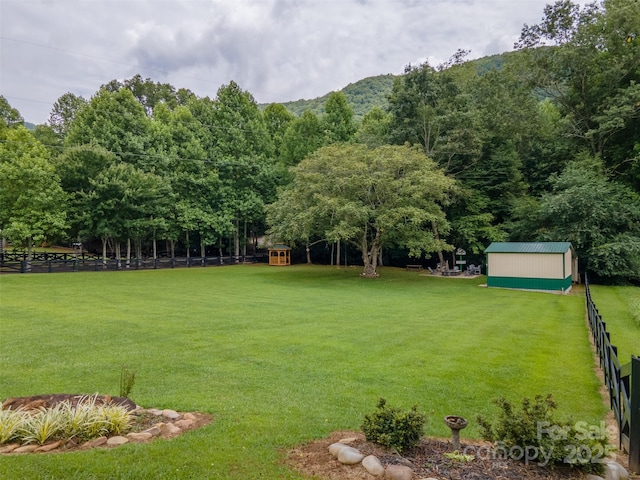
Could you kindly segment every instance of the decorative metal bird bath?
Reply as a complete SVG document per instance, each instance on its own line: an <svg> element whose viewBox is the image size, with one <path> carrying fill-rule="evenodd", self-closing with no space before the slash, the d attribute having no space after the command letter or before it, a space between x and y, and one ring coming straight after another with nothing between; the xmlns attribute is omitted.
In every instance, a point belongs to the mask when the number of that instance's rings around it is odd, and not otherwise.
<svg viewBox="0 0 640 480"><path fill-rule="evenodd" d="M459 432L466 427L468 423L466 419L462 417L450 415L445 417L444 420L445 424L451 429L452 435L452 443L454 450L459 450L460 446L460 439Z"/></svg>

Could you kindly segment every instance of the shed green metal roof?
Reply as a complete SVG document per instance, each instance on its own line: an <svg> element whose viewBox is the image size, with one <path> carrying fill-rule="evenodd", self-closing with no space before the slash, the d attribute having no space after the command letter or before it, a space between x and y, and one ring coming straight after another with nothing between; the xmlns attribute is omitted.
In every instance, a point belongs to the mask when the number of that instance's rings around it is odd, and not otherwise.
<svg viewBox="0 0 640 480"><path fill-rule="evenodd" d="M566 253L571 247L571 242L493 242L485 251L485 253L528 253L532 254L555 253Z"/></svg>

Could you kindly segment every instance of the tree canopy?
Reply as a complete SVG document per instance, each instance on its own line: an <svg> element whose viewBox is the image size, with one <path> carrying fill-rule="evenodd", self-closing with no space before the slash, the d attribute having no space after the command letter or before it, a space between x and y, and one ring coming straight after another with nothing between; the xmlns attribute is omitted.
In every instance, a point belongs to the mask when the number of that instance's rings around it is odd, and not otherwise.
<svg viewBox="0 0 640 480"><path fill-rule="evenodd" d="M419 149L406 146L386 146L370 149L363 145L333 144L320 148L292 169L292 181L280 194L278 200L268 207L268 220L272 227L272 232L289 240L308 242L312 236L350 243L360 251L366 276L377 276L376 269L382 245L406 247L411 256L418 257L425 253L452 249L437 235L446 233L449 227L441 206L447 203L455 182L443 173L432 160L428 159Z"/></svg>

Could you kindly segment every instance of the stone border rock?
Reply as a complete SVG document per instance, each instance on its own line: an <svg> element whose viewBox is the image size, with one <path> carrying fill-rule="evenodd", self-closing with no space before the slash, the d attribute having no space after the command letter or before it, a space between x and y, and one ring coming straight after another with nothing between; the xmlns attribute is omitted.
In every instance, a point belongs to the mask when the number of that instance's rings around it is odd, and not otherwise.
<svg viewBox="0 0 640 480"><path fill-rule="evenodd" d="M329 451L340 463L348 465L355 465L359 464L371 475L375 477L383 477L392 480L414 480L414 473L412 468L404 465L389 465L385 468L380 460L374 455L370 455L366 456L357 449L348 445L358 440L355 438L344 438L332 444L328 447ZM437 480L432 478L426 478L425 480Z"/></svg>
<svg viewBox="0 0 640 480"><path fill-rule="evenodd" d="M129 433L123 435L108 437L100 437L78 444L71 440L62 440L42 445L12 443L0 446L0 454L52 453L66 452L80 450L84 450L101 447L106 448L116 447L128 443L137 443L148 442L158 438L172 438L191 430L211 423L212 416L200 413L182 413L169 409L162 410L153 408L149 409L138 407L132 413L140 415L150 415L156 417L158 421L142 431Z"/></svg>

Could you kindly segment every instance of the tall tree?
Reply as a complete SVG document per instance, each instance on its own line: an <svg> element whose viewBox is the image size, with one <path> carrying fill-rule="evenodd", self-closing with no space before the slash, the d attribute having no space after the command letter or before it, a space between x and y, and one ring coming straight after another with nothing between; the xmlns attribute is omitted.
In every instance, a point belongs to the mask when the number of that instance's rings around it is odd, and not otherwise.
<svg viewBox="0 0 640 480"><path fill-rule="evenodd" d="M291 122L285 132L281 149L282 151L282 158L284 165L289 166L296 165L308 155L322 146L324 142L324 133L319 119L315 114L308 110L298 118Z"/></svg>
<svg viewBox="0 0 640 480"><path fill-rule="evenodd" d="M213 122L211 127L215 136L211 153L222 184L222 201L221 210L226 211L222 218L233 218L233 255L240 255L241 243L246 243L248 225L252 222L262 220L264 215L264 205L274 197L279 175L273 157L273 144L260 111L252 95L248 92L242 90L234 81L218 90L216 98L213 103Z"/></svg>
<svg viewBox="0 0 640 480"><path fill-rule="evenodd" d="M275 103L271 103L264 109L263 114L264 120L274 146L274 154L276 158L280 159L283 152L283 144L285 133L288 127L294 120L295 116L290 112L281 104Z"/></svg>
<svg viewBox="0 0 640 480"><path fill-rule="evenodd" d="M569 164L563 172L552 179L553 191L543 196L540 203L538 236L540 240L563 241L570 241L576 250L583 266L601 277L640 279L640 199L640 195L619 183L608 179L601 160L597 158L583 156Z"/></svg>
<svg viewBox="0 0 640 480"><path fill-rule="evenodd" d="M54 104L48 120L49 125L60 138L64 138L69 130L73 121L80 110L88 104L87 100L70 92L68 92L59 97L58 99Z"/></svg>
<svg viewBox="0 0 640 480"><path fill-rule="evenodd" d="M17 109L13 108L9 103L4 96L0 95L0 129L2 126L6 127L10 127L24 124L24 120L22 116Z"/></svg>
<svg viewBox="0 0 640 480"><path fill-rule="evenodd" d="M389 131L392 119L391 114L385 112L379 107L374 107L364 115L358 127L358 129L355 135L355 140L372 148L378 147L389 143Z"/></svg>
<svg viewBox="0 0 640 480"><path fill-rule="evenodd" d="M306 226L299 231L300 239L306 241L309 235L316 233L331 241L344 241L352 244L361 252L365 276L375 277L379 254L383 245L407 247L411 256L419 256L424 253L450 249L434 232L447 233L448 224L442 209L454 187L454 181L448 177L418 149L406 146L387 146L371 149L363 145L333 144L320 149L292 168L293 181L281 194L278 201L268 207L272 219L292 226L298 218ZM306 199L304 212L296 205L297 199ZM287 219L287 205L291 213Z"/></svg>
<svg viewBox="0 0 640 480"><path fill-rule="evenodd" d="M150 78L143 79L139 73L132 77L123 81L113 80L103 86L107 91L115 92L123 88L129 90L144 109L148 116L152 116L155 108L158 104L163 103L171 109L173 109L180 105L185 105L190 99L196 97L193 93L186 89L180 89L176 91L175 87L170 84L166 83L155 82Z"/></svg>
<svg viewBox="0 0 640 480"><path fill-rule="evenodd" d="M143 108L136 100L129 90L123 88L115 92L102 89L91 99L90 103L78 112L66 137L66 146L73 146L93 143L101 146L113 153L120 159L136 166L146 171L152 171L155 167L154 163L157 159L148 155L150 120L146 115Z"/></svg>
<svg viewBox="0 0 640 480"><path fill-rule="evenodd" d="M537 25L524 27L517 47L522 48L532 84L558 105L566 119L566 133L574 139L578 150L585 148L593 155L601 156L609 168L616 172L620 178L640 184L640 180L633 175L635 160L634 150L640 129L640 43L636 33L640 30L640 3L636 0L606 0L582 8L568 0L561 0L545 8L543 21Z"/></svg>
<svg viewBox="0 0 640 480"><path fill-rule="evenodd" d="M30 132L21 125L0 133L0 237L9 239L15 245L25 246L28 250L28 262L30 263L33 243L43 241L61 234L67 229L66 217L66 196L61 187L53 166L47 159L47 150L35 140Z"/></svg>
<svg viewBox="0 0 640 480"><path fill-rule="evenodd" d="M322 126L324 130L326 138L325 143L346 142L351 140L356 130L353 118L353 110L348 104L345 96L343 92L331 92L325 103L325 112L322 118Z"/></svg>

